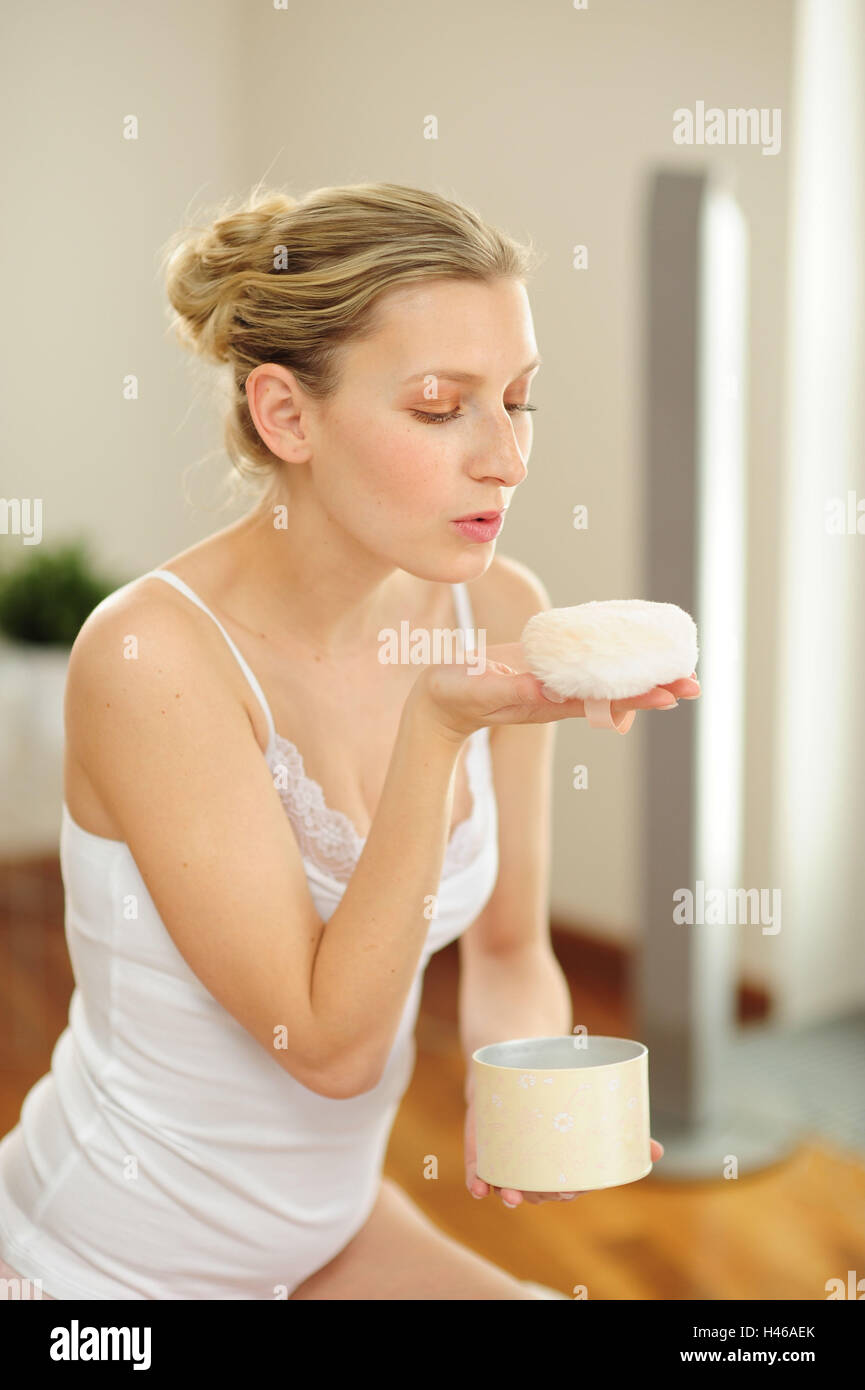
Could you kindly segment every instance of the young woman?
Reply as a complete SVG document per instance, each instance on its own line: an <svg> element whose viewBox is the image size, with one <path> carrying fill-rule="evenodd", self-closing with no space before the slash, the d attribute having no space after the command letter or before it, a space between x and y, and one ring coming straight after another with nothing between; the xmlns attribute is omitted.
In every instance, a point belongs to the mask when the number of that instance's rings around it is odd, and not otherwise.
<svg viewBox="0 0 865 1390"><path fill-rule="evenodd" d="M299 201L260 190L201 230L172 238L163 261L178 334L231 377L225 445L240 474L264 478L267 491L246 516L110 595L86 620L72 650L67 681L65 791L61 844L68 944L76 981L67 1027L0 1149L0 1249L7 1275L41 1280L44 1296L65 1299L530 1299L530 1288L440 1232L382 1172L390 1129L413 1069L413 1036L424 970L431 953L460 938L460 1028L466 1050L505 1037L571 1032L569 991L549 945L546 907L552 724L584 713L580 700L553 703L521 665L517 639L528 617L551 604L543 584L523 565L494 554L493 528L456 522L506 509L526 475L532 437L529 396L538 357L525 286L531 255L460 204L411 187L372 184L319 190ZM385 638L462 629L486 660L385 661ZM696 682L686 680L613 705L615 716L697 694ZM467 1142L467 1186L488 1196ZM570 1196L499 1192L511 1204Z"/></svg>

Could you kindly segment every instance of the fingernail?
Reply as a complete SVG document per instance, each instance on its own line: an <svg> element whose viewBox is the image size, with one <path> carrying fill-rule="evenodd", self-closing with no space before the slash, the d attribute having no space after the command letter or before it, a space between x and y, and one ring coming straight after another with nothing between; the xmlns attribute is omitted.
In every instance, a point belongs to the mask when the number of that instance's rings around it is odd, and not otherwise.
<svg viewBox="0 0 865 1390"><path fill-rule="evenodd" d="M662 710L671 709L677 706L678 702L674 697L668 702L662 703L656 706L657 709Z"/></svg>
<svg viewBox="0 0 865 1390"><path fill-rule="evenodd" d="M470 1189L472 1197L480 1201L483 1197L483 1194L474 1191L474 1190Z"/></svg>
<svg viewBox="0 0 865 1390"><path fill-rule="evenodd" d="M550 690L543 686L542 687L542 692L547 700L558 704L566 702L567 698L564 696Z"/></svg>
<svg viewBox="0 0 865 1390"><path fill-rule="evenodd" d="M576 1197L577 1193L571 1193L567 1194L561 1194L561 1200L568 1201L572 1200Z"/></svg>
<svg viewBox="0 0 865 1390"><path fill-rule="evenodd" d="M503 1198L503 1205L512 1209L515 1209L518 1204L516 1203L511 1203L507 1201Z"/></svg>

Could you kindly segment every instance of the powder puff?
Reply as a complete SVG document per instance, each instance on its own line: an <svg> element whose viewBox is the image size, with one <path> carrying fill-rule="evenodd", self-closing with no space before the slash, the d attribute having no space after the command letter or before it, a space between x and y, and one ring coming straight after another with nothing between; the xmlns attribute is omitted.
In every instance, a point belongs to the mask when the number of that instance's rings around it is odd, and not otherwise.
<svg viewBox="0 0 865 1390"><path fill-rule="evenodd" d="M642 694L657 686L688 676L696 669L698 651L696 626L689 614L675 604L631 599L625 600L594 601L572 607L556 608L534 615L526 624L520 639L532 674L553 692L567 698L616 700Z"/></svg>

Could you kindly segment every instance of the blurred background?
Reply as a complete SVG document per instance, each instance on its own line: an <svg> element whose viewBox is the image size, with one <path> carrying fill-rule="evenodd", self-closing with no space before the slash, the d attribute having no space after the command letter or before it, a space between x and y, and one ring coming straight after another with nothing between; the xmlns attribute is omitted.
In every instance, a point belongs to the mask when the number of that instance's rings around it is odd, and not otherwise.
<svg viewBox="0 0 865 1390"><path fill-rule="evenodd" d="M6 125L2 367L6 398L0 471L0 1134L15 1125L25 1092L48 1067L72 994L57 846L62 796L62 695L69 644L100 597L242 515L254 498L230 500L217 394L168 334L157 252L190 209L244 193L260 178L296 196L318 186L378 179L417 185L462 200L545 257L529 288L540 354L533 454L501 547L541 575L555 606L630 596L680 603L699 624L703 697L668 721L640 718L625 741L568 720L557 730L551 899L552 942L571 983L575 1020L594 1033L640 1038L649 1045L653 1132L668 1151L649 1179L560 1206L517 1209L467 1198L462 1165L462 1060L456 1028L456 945L434 957L427 971L415 1075L392 1134L387 1170L441 1227L522 1277L620 1299L822 1299L830 1279L865 1276L865 946L859 878L865 775L857 702L865 685L865 285L865 12L859 0L585 0L348 4L205 3L71 6L49 3L5 13L0 105ZM704 883L740 905L722 921L674 925L671 892ZM776 911L741 914L748 890ZM422 1176L428 1152L441 1160L437 1183Z"/></svg>

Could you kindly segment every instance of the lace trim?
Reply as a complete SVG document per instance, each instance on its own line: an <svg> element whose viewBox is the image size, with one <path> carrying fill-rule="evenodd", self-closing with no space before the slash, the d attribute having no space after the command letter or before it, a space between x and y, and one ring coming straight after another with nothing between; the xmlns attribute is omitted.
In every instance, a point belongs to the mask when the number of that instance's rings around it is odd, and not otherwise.
<svg viewBox="0 0 865 1390"><path fill-rule="evenodd" d="M303 858L312 862L323 872L340 882L347 882L356 867L367 838L360 836L354 824L346 814L327 806L321 785L306 775L302 756L295 744L275 733L274 752L270 765L278 794L297 837ZM472 813L453 828L444 857L442 877L448 877L466 867L478 853L478 838L475 827L481 810L479 779L476 775L476 750L470 738L466 753L466 768L472 800Z"/></svg>

